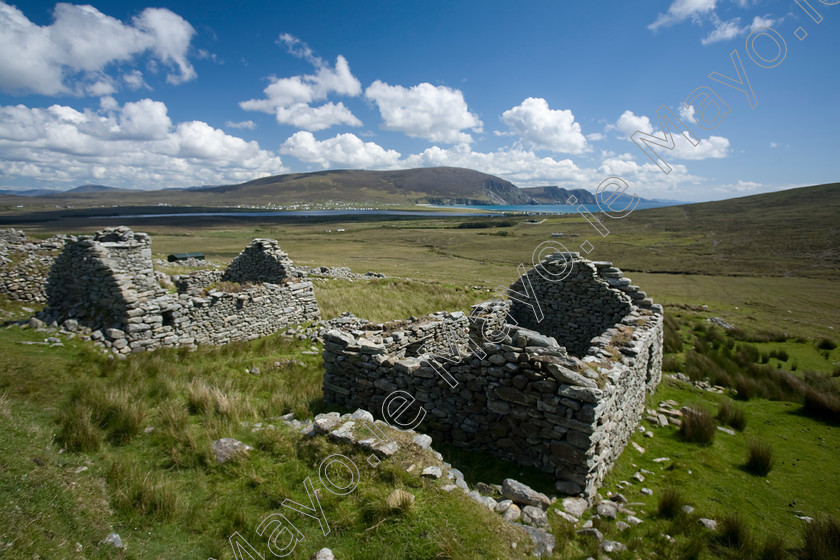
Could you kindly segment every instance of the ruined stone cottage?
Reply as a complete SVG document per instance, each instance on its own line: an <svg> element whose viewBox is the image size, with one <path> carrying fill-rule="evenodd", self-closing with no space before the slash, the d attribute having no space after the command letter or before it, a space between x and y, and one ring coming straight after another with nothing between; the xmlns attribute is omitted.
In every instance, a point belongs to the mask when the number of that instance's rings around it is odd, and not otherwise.
<svg viewBox="0 0 840 560"><path fill-rule="evenodd" d="M48 307L43 314L45 319L59 323L71 319L94 330L93 336L116 352L123 354L164 347L222 344L236 340L248 340L272 333L291 325L320 319L312 283L294 270L292 261L279 249L275 240L256 239L237 256L226 271L205 270L189 275L174 277L175 293L163 286L153 267L150 235L119 227L68 240L51 268L46 286Z"/></svg>
<svg viewBox="0 0 840 560"><path fill-rule="evenodd" d="M419 423L416 428L458 445L485 452L554 474L559 492L592 497L641 419L646 394L653 391L661 379L663 322L662 309L609 262L591 262L574 253L560 253L546 259L511 286L508 300L497 300L474 306L471 314L442 312L414 320L364 326L357 330L331 330L325 337L323 356L325 368L323 385L325 402L351 408L364 408L381 414L383 402L398 391L403 420Z"/></svg>

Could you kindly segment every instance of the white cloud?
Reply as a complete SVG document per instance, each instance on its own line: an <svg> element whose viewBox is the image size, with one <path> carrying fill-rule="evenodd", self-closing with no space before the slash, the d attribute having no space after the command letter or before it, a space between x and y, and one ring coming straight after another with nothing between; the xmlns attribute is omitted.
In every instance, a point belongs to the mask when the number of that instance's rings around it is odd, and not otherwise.
<svg viewBox="0 0 840 560"><path fill-rule="evenodd" d="M305 103L297 103L287 107L276 107L275 114L278 122L291 125L304 130L313 131L323 130L335 125L344 124L352 126L361 126L362 122L357 118L340 102L336 104L330 102L317 107L312 107Z"/></svg>
<svg viewBox="0 0 840 560"><path fill-rule="evenodd" d="M251 120L247 120L245 121L235 122L231 121L227 121L224 125L228 128L243 129L253 130L257 127L255 122Z"/></svg>
<svg viewBox="0 0 840 560"><path fill-rule="evenodd" d="M159 8L146 8L127 25L89 6L77 6L59 2L53 11L54 21L50 26L38 26L32 22L17 8L0 1L0 51L4 52L0 60L0 88L7 93L34 93L48 95L102 95L113 93L120 82L105 74L106 69L118 63L127 63L143 54L148 54L152 63L159 62L172 69L166 79L175 85L197 77L187 55L194 30L188 22L170 10ZM135 74L131 71L120 80L131 86L137 83Z"/></svg>
<svg viewBox="0 0 840 560"><path fill-rule="evenodd" d="M732 20L717 22L715 29L702 39L701 44L706 45L732 39L742 33L743 29L739 26L740 18L736 18Z"/></svg>
<svg viewBox="0 0 840 560"><path fill-rule="evenodd" d="M675 0L669 7L666 13L658 15L657 19L647 27L654 31L661 27L668 27L682 22L688 19L696 21L703 15L712 13L716 5L716 0Z"/></svg>
<svg viewBox="0 0 840 560"><path fill-rule="evenodd" d="M750 32L762 27L772 27L776 24L782 21L779 19L775 19L767 17L755 16L749 27Z"/></svg>
<svg viewBox="0 0 840 560"><path fill-rule="evenodd" d="M248 142L198 121L173 124L163 102L146 99L119 106L113 98L103 97L98 111L81 111L57 104L47 108L30 108L23 105L0 107L0 174L52 184L82 183L94 179L105 184L134 188L156 188L239 182L287 171L277 154L260 148L257 142Z"/></svg>
<svg viewBox="0 0 840 560"><path fill-rule="evenodd" d="M596 132L594 132L586 135L586 139L591 142L595 142L600 141L606 138L604 134Z"/></svg>
<svg viewBox="0 0 840 560"><path fill-rule="evenodd" d="M534 186L550 184L567 183L578 185L591 184L595 177L590 170L581 169L570 159L557 160L549 157L540 157L532 152L514 147L504 148L494 152L485 153L472 151L468 145L462 144L449 149L433 146L420 153L408 156L404 161L405 167L455 166L469 168L502 177L520 186Z"/></svg>
<svg viewBox="0 0 840 560"><path fill-rule="evenodd" d="M720 21L715 16L715 29L700 41L704 45L711 44L732 39L740 35L744 35L762 27L771 27L775 24L781 21L764 16L755 16L750 24L742 27L739 24L741 18L737 18L727 21Z"/></svg>
<svg viewBox="0 0 840 560"><path fill-rule="evenodd" d="M530 147L558 152L577 154L590 150L586 140L581 131L580 124L576 122L571 110L554 110L550 109L546 100L541 98L527 98L521 104L506 111L501 115L501 120Z"/></svg>
<svg viewBox="0 0 840 560"><path fill-rule="evenodd" d="M672 130L675 147L670 151L657 148L666 160L669 156L678 159L698 160L728 157L730 144L728 139L720 136L711 136L706 139L700 139L699 145L693 146L681 133ZM627 110L619 118L615 124L606 128L618 130L629 140L635 132L640 131L646 134L654 134L654 129L650 119L643 115L636 115L631 111ZM683 123L691 128L694 118L694 106L686 107L679 105L679 115ZM656 130L655 135L662 137L662 130Z"/></svg>
<svg viewBox="0 0 840 560"><path fill-rule="evenodd" d="M243 110L264 112L275 115L278 123L290 125L312 131L322 130L340 124L359 126L363 124L341 103L335 104L331 102L314 108L311 103L325 100L332 94L354 97L361 94L361 84L353 75L345 58L339 54L334 68L320 58L315 56L307 45L291 35L284 34L279 37L278 42L286 45L290 53L311 63L317 69L314 74L281 78L273 77L270 84L264 89L265 98L244 101L239 104Z"/></svg>
<svg viewBox="0 0 840 560"><path fill-rule="evenodd" d="M280 149L281 153L290 155L304 162L311 163L316 163L326 168L338 165L356 168L375 169L399 167L400 153L393 150L387 150L373 142L364 142L352 133L341 134L323 141L318 141L313 134L307 131L299 131L286 140Z"/></svg>
<svg viewBox="0 0 840 560"><path fill-rule="evenodd" d="M473 142L471 135L462 131L467 128L477 132L482 132L482 124L477 115L470 112L461 91L443 86L434 86L428 83L422 83L409 88L397 85L393 86L378 80L368 87L365 92L366 97L376 103L382 116L384 129L402 132L409 136L427 139L431 141L456 144Z"/></svg>
<svg viewBox="0 0 840 560"><path fill-rule="evenodd" d="M645 116L637 116L631 110L626 110L619 118L615 124L607 127L607 129L616 129L623 135L629 138L634 132L639 131L649 134L654 131L649 118Z"/></svg>

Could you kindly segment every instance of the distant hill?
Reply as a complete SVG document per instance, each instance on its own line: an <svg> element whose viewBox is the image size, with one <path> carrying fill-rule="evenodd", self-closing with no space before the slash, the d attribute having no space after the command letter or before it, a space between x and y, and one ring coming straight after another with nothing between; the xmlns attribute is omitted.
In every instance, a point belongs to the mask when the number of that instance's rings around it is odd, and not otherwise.
<svg viewBox="0 0 840 560"><path fill-rule="evenodd" d="M49 194L52 196L63 196L76 193L101 193L124 192L127 190L125 189L101 185L89 184L85 184L62 192Z"/></svg>
<svg viewBox="0 0 840 560"><path fill-rule="evenodd" d="M596 204L595 196L590 192L584 189L572 189L570 190L556 186L544 186L542 187L534 187L520 189L537 203L542 204L567 204L570 196L575 196L579 203L588 204Z"/></svg>
<svg viewBox="0 0 840 560"><path fill-rule="evenodd" d="M358 202L391 202L445 204L531 204L531 199L513 184L498 177L468 169L451 167L437 167L390 171L334 170L310 173L288 174L263 178L237 185L192 189L194 194L200 192L215 195L234 195L238 198L259 199L274 197L291 202L339 201Z"/></svg>
<svg viewBox="0 0 840 560"><path fill-rule="evenodd" d="M496 176L469 169L453 167L435 167L390 171L334 170L306 173L293 173L267 177L235 185L190 187L181 189L167 188L154 191L142 191L90 184L60 192L35 190L5 192L10 198L0 199L0 204L21 204L20 199L26 197L25 206L47 206L64 205L78 208L97 205L142 206L170 205L181 206L228 207L242 205L290 205L334 202L413 205L420 203L443 205L512 205L565 204L572 195L585 204L596 203L593 194L583 189L567 189L556 186L519 188L509 181Z"/></svg>

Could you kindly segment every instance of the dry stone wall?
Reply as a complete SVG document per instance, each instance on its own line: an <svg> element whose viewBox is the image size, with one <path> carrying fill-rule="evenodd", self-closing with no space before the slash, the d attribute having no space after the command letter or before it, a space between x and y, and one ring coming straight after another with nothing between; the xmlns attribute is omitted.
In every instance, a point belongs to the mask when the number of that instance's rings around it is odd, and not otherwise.
<svg viewBox="0 0 840 560"><path fill-rule="evenodd" d="M74 320L94 331L91 337L120 354L165 347L223 344L236 340L251 339L278 331L291 325L318 320L319 312L311 283L294 273L291 260L277 248L276 241L260 239L253 241L234 261L234 273L228 277L250 282L231 291L213 290L213 284L225 277L221 271L197 271L194 275L177 277L174 284L179 292L172 293L161 285L154 271L151 256L151 238L147 235L122 227L100 231L96 235L71 238L51 269L46 290L49 306L41 315L42 319L60 324L68 320ZM259 281L268 277L278 282Z"/></svg>
<svg viewBox="0 0 840 560"><path fill-rule="evenodd" d="M12 228L0 230L0 293L13 300L39 304L46 303L47 299L44 288L45 280L58 252L63 246L65 240L64 236L57 236L41 241L29 241L23 231Z"/></svg>
<svg viewBox="0 0 840 560"><path fill-rule="evenodd" d="M591 263L573 254L543 261L547 270L557 272L563 258L570 260L581 275L565 285L574 286L574 305L539 299L545 314L546 332L507 323L520 301L493 301L474 307L471 315L439 313L422 319L423 329L412 329L412 323L368 325L363 329L332 330L324 335L324 401L353 409L359 407L377 411L394 391L407 391L416 401L404 414L408 420L425 415L418 428L456 444L479 450L554 474L559 492L592 497L642 417L646 393L653 391L661 379L662 319L660 307L633 297L608 282L598 271L620 272L608 263ZM550 313L565 309L590 309L595 318L591 325L604 325L604 316L619 318L599 331L592 327L590 340L579 356L572 355L552 333L565 334ZM561 298L541 275L528 273L534 294ZM577 349L584 347L582 330L569 338ZM422 338L426 346L416 344Z"/></svg>

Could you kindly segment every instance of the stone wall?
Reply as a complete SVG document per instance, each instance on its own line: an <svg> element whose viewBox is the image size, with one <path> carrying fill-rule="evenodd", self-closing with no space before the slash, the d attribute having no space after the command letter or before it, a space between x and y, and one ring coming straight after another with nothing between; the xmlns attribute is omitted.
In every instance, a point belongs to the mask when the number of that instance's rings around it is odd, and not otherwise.
<svg viewBox="0 0 840 560"><path fill-rule="evenodd" d="M292 274L293 270L292 262L284 252L280 250L276 240L259 238L253 240L232 262L222 277L223 281L242 283L280 283Z"/></svg>
<svg viewBox="0 0 840 560"><path fill-rule="evenodd" d="M332 330L324 336L324 401L351 409L361 407L380 412L388 395L397 390L409 392L417 401L405 415L408 421L424 408L426 416L417 428L458 445L485 452L554 474L559 492L592 496L625 446L644 412L645 395L655 389L661 379L662 327L661 307L630 297L627 292L612 286L597 272L602 270L622 279L620 272L608 263L592 263L569 254L578 276L564 284L573 287L575 304L592 310L597 318L592 325L603 325L604 310L619 309L620 319L595 332L579 357L572 355L551 335L560 331L561 321L549 314L569 309L556 300L538 299L545 314L545 331L538 332L520 325L504 324L505 314L520 303L495 301L475 306L471 315L441 313L424 318L424 330L435 343L436 351L416 344L411 323L368 325L362 330ZM529 278L535 294L556 294L549 281L530 271ZM559 260L542 262L548 271L558 272ZM581 333L570 338L579 348L583 346ZM442 365L449 379L440 373Z"/></svg>
<svg viewBox="0 0 840 560"><path fill-rule="evenodd" d="M513 299L510 315L521 325L554 337L571 353L577 356L585 355L592 339L619 321L630 312L633 303L647 308L654 303L616 268L607 262L592 262L581 259L577 253L561 253L530 270L525 277L519 279L510 287L513 292L526 293L523 282L529 282L540 305L544 318L539 322L529 302L523 298Z"/></svg>
<svg viewBox="0 0 840 560"><path fill-rule="evenodd" d="M64 236L59 236L40 241L30 241L22 231L12 228L0 230L0 293L12 300L34 303L46 303L47 298L44 289L45 280L57 254L64 244Z"/></svg>
<svg viewBox="0 0 840 560"><path fill-rule="evenodd" d="M246 278L245 271L250 271L252 281L273 270L271 278L279 282L226 286L230 291L212 290L212 284L224 276L220 271L198 271L192 275L177 277L175 284L179 292L172 293L161 285L153 269L150 236L122 227L105 230L94 235L75 238L69 241L51 269L46 290L49 306L41 315L45 321L60 323L72 319L94 330L92 337L117 353L124 354L162 347L193 346L204 344L222 344L236 340L251 339L278 331L291 325L318 320L319 313L311 282L291 274L292 263L276 246L273 240L256 240L233 262L238 264L233 278ZM284 276L279 279L277 266L271 260L283 254ZM258 254L261 247L269 253L263 257Z"/></svg>

